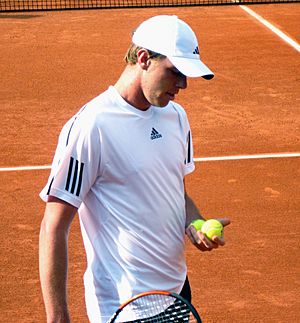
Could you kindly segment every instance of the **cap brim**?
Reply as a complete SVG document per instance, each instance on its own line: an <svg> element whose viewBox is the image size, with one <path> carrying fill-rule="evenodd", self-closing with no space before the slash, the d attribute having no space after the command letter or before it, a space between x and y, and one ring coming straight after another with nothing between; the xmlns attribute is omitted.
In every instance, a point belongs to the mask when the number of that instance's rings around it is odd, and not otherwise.
<svg viewBox="0 0 300 323"><path fill-rule="evenodd" d="M214 73L199 59L186 58L178 57L168 57L168 58L175 67L183 74L188 77L202 77L209 80L213 78L214 77Z"/></svg>

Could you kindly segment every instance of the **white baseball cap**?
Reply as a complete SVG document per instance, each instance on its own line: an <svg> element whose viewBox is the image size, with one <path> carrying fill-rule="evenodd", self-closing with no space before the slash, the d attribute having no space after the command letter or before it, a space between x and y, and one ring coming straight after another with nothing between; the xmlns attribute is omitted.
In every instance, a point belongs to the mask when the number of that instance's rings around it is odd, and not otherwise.
<svg viewBox="0 0 300 323"><path fill-rule="evenodd" d="M183 74L188 77L202 77L206 79L211 79L214 75L212 71L200 60L200 56L198 42L195 34L188 24L181 20L176 15L158 15L160 16L155 16L141 23L134 33L132 39L134 44L167 57L176 68Z"/></svg>

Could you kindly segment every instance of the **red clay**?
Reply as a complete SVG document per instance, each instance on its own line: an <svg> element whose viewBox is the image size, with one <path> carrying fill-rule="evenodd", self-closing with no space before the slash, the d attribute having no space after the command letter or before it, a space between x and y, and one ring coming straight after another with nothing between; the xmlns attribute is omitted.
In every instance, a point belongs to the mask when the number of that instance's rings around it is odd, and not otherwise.
<svg viewBox="0 0 300 323"><path fill-rule="evenodd" d="M124 65L122 59L130 39L130 32L146 17L161 13L176 14L189 23L199 36L201 57L216 74L215 79L209 82L204 80L189 80L189 88L180 94L178 100L186 108L193 131L195 157L299 151L300 134L299 97L299 53L251 17L237 6L218 7L169 8L161 9L71 11L15 14L0 14L1 54L0 58L1 154L0 166L40 165L50 164L56 144L58 134L65 121L87 101L115 82ZM188 189L206 217L230 216L233 224L226 230L227 246L208 254L201 254L187 242L187 256L194 303L206 323L295 322L299 319L299 241L300 177L299 158L281 158L197 163L196 171L187 178ZM38 234L44 206L37 195L48 177L48 170L0 173L1 219L0 321L5 323L16 322L46 322L38 277ZM70 238L69 298L73 322L87 322L85 311L82 278L85 266L85 258L78 223L74 222ZM295 39L299 41L299 4L294 4L250 6L258 13Z"/></svg>

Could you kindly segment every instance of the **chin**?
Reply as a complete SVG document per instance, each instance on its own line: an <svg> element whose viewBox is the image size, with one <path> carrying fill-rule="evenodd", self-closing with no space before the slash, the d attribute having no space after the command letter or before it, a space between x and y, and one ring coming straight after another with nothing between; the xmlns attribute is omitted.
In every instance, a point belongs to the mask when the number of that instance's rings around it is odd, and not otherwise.
<svg viewBox="0 0 300 323"><path fill-rule="evenodd" d="M167 106L169 104L170 100L162 100L155 102L153 105L157 107L163 108Z"/></svg>
<svg viewBox="0 0 300 323"><path fill-rule="evenodd" d="M149 98L148 101L152 106L163 108L167 106L172 99L170 96L166 95L162 95L158 96L154 96Z"/></svg>

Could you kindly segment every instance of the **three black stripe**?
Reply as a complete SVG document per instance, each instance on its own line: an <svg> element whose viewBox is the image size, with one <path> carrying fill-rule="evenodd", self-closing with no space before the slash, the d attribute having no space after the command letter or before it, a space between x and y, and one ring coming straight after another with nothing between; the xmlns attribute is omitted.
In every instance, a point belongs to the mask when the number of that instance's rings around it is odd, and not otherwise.
<svg viewBox="0 0 300 323"><path fill-rule="evenodd" d="M84 163L81 162L79 166L79 161L74 159L72 156L70 159L68 174L66 183L65 190L68 191L73 194L76 194L76 196L79 196L82 184L83 172L84 167Z"/></svg>

